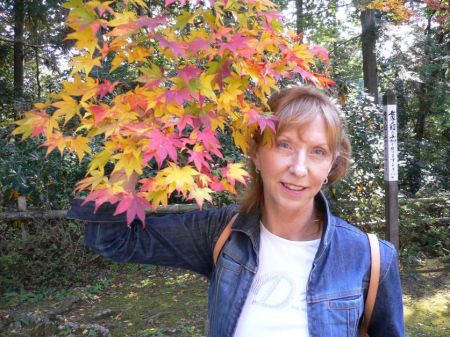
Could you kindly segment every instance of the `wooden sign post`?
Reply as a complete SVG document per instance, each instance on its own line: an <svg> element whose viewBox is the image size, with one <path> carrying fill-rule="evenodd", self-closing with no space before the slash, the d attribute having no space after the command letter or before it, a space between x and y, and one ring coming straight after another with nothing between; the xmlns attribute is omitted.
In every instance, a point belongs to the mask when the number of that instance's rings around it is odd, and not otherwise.
<svg viewBox="0 0 450 337"><path fill-rule="evenodd" d="M385 214L386 228L385 226L386 239L392 243L399 250L399 221L398 217L399 213L398 206L398 158L397 135L397 107L395 94L389 89L383 97L384 119L384 143L385 147L384 156L384 169L385 191Z"/></svg>

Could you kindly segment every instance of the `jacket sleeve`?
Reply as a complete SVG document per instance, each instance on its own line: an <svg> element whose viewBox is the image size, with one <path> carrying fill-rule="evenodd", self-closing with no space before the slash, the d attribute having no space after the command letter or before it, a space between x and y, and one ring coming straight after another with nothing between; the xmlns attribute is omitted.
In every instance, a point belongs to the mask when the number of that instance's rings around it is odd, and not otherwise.
<svg viewBox="0 0 450 337"><path fill-rule="evenodd" d="M81 207L82 200L76 198L71 205L66 218L87 221L85 240L86 245L99 254L118 262L127 262L163 265L188 269L209 277L213 267L212 252L215 244L220 234L228 222L237 211L235 205L220 209L209 209L201 211L195 211L182 214L148 217L144 227L138 220L127 226L124 216L113 216L115 206L110 204L104 204L94 213L94 203L88 203Z"/></svg>
<svg viewBox="0 0 450 337"><path fill-rule="evenodd" d="M374 309L370 323L368 333L369 337L404 337L404 322L403 311L402 294L399 271L398 265L397 252L393 246L385 241L380 240L382 266L380 276L380 281Z"/></svg>

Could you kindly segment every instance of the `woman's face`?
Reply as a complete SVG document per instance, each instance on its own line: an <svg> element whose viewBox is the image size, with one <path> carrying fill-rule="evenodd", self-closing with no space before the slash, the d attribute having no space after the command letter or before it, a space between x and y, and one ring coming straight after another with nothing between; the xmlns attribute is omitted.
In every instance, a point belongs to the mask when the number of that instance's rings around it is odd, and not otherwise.
<svg viewBox="0 0 450 337"><path fill-rule="evenodd" d="M314 197L319 191L332 166L334 157L329 144L326 125L322 116L318 115L315 119L301 127L288 127L278 133L273 146L265 145L259 147L253 157L253 161L262 178L264 191L264 204L266 209L270 208L283 214L309 211L313 206Z"/></svg>

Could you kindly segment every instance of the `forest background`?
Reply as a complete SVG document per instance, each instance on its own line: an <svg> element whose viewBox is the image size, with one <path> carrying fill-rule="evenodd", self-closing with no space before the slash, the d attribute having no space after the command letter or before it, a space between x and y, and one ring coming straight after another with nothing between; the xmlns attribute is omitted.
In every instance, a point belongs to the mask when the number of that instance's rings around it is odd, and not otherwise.
<svg viewBox="0 0 450 337"><path fill-rule="evenodd" d="M364 1L275 1L286 14L283 25L296 31L304 42L326 48L329 53L329 77L337 83L330 87L332 95L338 100L346 117L354 151L354 164L345 180L327 191L333 208L344 218L366 230L382 233L384 222L383 141L382 109L379 97L389 89L394 90L398 100L400 223L400 255L404 265L420 263L424 258L439 258L447 263L450 258L449 208L450 132L448 89L449 1L373 1L371 10ZM88 162L78 160L76 154L61 155L55 151L46 156L46 149L39 147L43 140L34 138L23 142L19 136L10 137L15 124L33 104L60 90L63 82L71 78L71 69L68 62L74 54L74 40L64 39L71 30L63 23L69 12L59 0L5 0L0 5L0 155L0 212L15 211L21 195L26 198L28 209L67 209L76 184L86 173ZM11 306L37 296L41 298L75 285L85 285L99 277L98 270L106 270L112 266L107 261L96 259L82 244L82 224L61 220L0 221L0 294ZM229 133L225 132L220 136L224 160L238 162L244 159L241 151L235 146ZM137 69L121 66L113 75L105 74L112 84L116 80L126 83ZM232 196L222 192L214 194L211 204L219 206L232 202ZM164 1L142 1L148 5L148 14L165 8ZM177 6L166 7L170 15L177 15ZM184 203L183 198L172 196L170 203ZM181 8L188 10L192 3L183 1Z"/></svg>

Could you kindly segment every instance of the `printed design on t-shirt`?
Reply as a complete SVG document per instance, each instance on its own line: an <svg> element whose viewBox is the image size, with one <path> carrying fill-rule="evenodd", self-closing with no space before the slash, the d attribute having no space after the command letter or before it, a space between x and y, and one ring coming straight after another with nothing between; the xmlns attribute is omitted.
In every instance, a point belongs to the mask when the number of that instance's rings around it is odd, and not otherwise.
<svg viewBox="0 0 450 337"><path fill-rule="evenodd" d="M253 298L250 304L269 308L278 309L288 307L286 306L291 305L291 309L298 310L301 308L298 306L300 294L297 294L296 287L294 280L284 273L280 272L276 273L264 274L259 276L257 275L250 290L250 294Z"/></svg>

